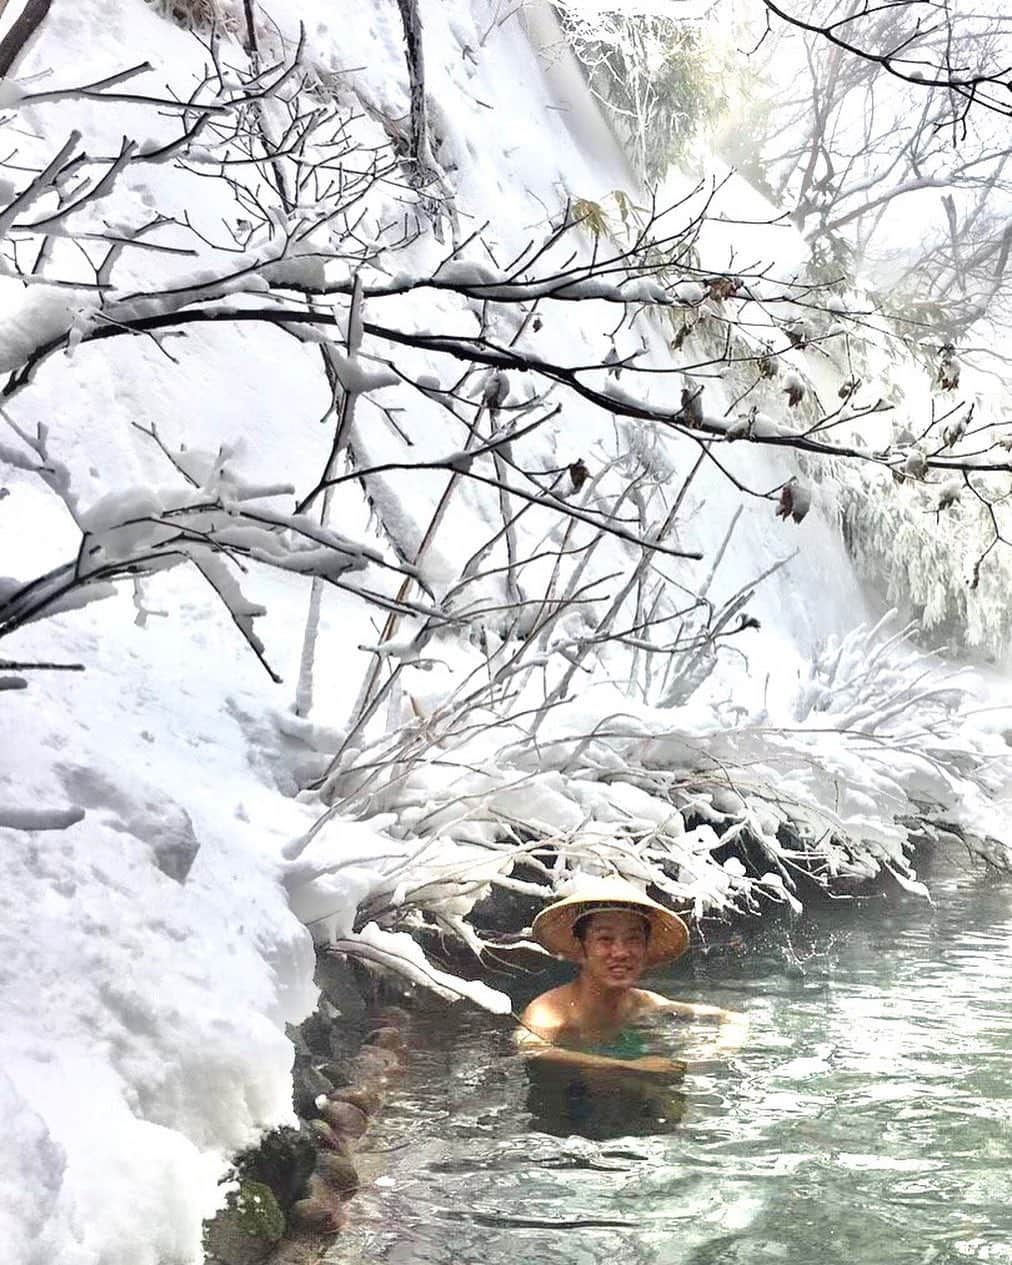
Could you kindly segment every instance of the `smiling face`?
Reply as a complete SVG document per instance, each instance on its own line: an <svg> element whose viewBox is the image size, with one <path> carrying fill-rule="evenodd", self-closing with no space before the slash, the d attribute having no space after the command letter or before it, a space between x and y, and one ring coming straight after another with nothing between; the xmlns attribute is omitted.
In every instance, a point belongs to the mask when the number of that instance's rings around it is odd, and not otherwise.
<svg viewBox="0 0 1012 1265"><path fill-rule="evenodd" d="M583 953L583 975L599 987L608 989L633 987L644 967L647 952L648 924L642 916L633 912L616 910L596 913L588 916L580 929Z"/></svg>

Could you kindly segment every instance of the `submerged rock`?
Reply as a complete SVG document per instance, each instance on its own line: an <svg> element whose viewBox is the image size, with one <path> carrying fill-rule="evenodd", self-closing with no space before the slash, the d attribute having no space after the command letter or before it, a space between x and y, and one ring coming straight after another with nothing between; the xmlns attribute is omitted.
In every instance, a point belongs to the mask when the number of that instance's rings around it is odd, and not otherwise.
<svg viewBox="0 0 1012 1265"><path fill-rule="evenodd" d="M306 1197L298 1201L292 1209L292 1221L302 1229L313 1230L324 1233L336 1233L343 1227L347 1218L340 1196L333 1191L321 1177L314 1175L310 1182L309 1191Z"/></svg>
<svg viewBox="0 0 1012 1265"><path fill-rule="evenodd" d="M331 1100L335 1102L340 1101L349 1103L358 1108L366 1114L371 1116L377 1112L382 1102L382 1098L378 1090L365 1086L336 1089L329 1096Z"/></svg>
<svg viewBox="0 0 1012 1265"><path fill-rule="evenodd" d="M356 1074L365 1078L385 1077L399 1069L400 1065L400 1059L395 1051L375 1046L364 1046L352 1062L352 1069Z"/></svg>
<svg viewBox="0 0 1012 1265"><path fill-rule="evenodd" d="M334 1130L338 1135L357 1139L364 1134L368 1126L368 1116L363 1110L349 1102L338 1100L331 1100L320 1107L321 1119Z"/></svg>
<svg viewBox="0 0 1012 1265"><path fill-rule="evenodd" d="M309 1126L317 1148L323 1148L345 1154L349 1154L349 1146L346 1138L336 1132L331 1126L321 1119L317 1119L310 1122Z"/></svg>
<svg viewBox="0 0 1012 1265"><path fill-rule="evenodd" d="M344 1194L354 1191L359 1187L359 1174L349 1156L332 1151L323 1151L318 1155L316 1172L330 1188Z"/></svg>
<svg viewBox="0 0 1012 1265"><path fill-rule="evenodd" d="M365 1039L365 1044L392 1052L402 1052L405 1048L404 1037L398 1028L393 1026L382 1026L370 1032Z"/></svg>

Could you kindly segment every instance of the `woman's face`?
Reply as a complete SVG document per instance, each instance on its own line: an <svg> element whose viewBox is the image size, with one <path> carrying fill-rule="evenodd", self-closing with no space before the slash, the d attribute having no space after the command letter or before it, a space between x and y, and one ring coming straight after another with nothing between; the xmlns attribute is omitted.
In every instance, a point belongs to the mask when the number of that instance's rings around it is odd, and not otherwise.
<svg viewBox="0 0 1012 1265"><path fill-rule="evenodd" d="M610 911L592 914L587 922L583 939L584 972L599 986L607 988L628 988L634 985L642 972L646 957L648 933L646 921L640 915L626 911Z"/></svg>

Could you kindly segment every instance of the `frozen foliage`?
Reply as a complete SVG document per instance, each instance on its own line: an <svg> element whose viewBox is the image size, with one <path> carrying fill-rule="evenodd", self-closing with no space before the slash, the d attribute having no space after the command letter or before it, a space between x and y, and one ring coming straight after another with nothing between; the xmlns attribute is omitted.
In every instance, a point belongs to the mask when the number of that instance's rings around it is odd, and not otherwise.
<svg viewBox="0 0 1012 1265"><path fill-rule="evenodd" d="M886 472L839 472L844 527L853 556L862 573L894 603L919 620L930 635L1003 657L1012 636L1012 611L1006 598L1012 579L1007 551L992 547L995 514L1003 535L1011 528L1005 491L989 487L986 475L973 479L985 496L979 497L961 479L954 485L912 480L899 490ZM957 495L944 496L946 488Z"/></svg>
<svg viewBox="0 0 1012 1265"><path fill-rule="evenodd" d="M1003 662L1012 632L1012 614L1004 595L1012 581L1012 552L1001 543L1012 538L1007 428L1002 397L980 373L963 375L961 395L940 390L932 358L910 352L899 328L877 313L866 292L820 295L821 314L798 319L793 304L783 304L775 321L727 329L724 320L737 299L723 300L717 322L704 306L684 330L702 355L721 356L729 343L734 361L724 375L725 390L744 401L724 426L728 441L834 433L851 460L797 453L797 465L827 512L837 515L848 550L860 576L883 602L920 626L929 644L942 642L958 652L981 651ZM841 326L838 319L845 309L867 315ZM786 332L790 350L769 355Z"/></svg>
<svg viewBox="0 0 1012 1265"><path fill-rule="evenodd" d="M690 151L700 134L713 122L724 101L721 83L721 60L706 27L694 14L671 16L657 12L638 12L635 6L602 8L582 4L577 0L567 0L558 7L568 36L588 76L589 87L612 118L620 134L631 142L636 169L652 183L663 177L669 165Z"/></svg>
<svg viewBox="0 0 1012 1265"><path fill-rule="evenodd" d="M977 728L963 684L936 659L910 648L909 633L879 627L828 640L800 679L768 675L761 700L743 673L729 699L723 692L736 674L703 682L681 707L637 706L602 683L544 719L535 742L522 738L530 695L519 695L505 741L495 735L503 710L443 708L428 716L423 740L393 735L355 754L330 782L344 810L393 813L386 830L396 836L433 840L416 852L410 878L398 860L401 885L385 916L410 919L418 909L450 931L442 885L428 871L435 858L456 878L459 899L475 900L489 884L506 883L517 858L541 871L546 889L565 883L570 871L614 868L636 879L651 881L698 916L717 910L760 910L766 900L796 902L797 883L869 878L884 872L915 888L911 857L913 842L956 834L994 859L1012 860L1002 839L1003 811L993 800L1005 787L1004 741ZM737 842L749 864L718 864L711 854ZM363 768L382 769L353 790Z"/></svg>
<svg viewBox="0 0 1012 1265"><path fill-rule="evenodd" d="M259 501L292 492L291 485L251 486L232 473L224 449L210 461L185 452L172 457L192 485L187 492L143 486L109 492L75 517L82 534L74 560L8 593L0 603L0 636L30 622L110 595L109 580L153 574L190 561L225 605L238 630L261 659L265 650L252 621L265 614L265 607L246 599L234 570L237 560L246 559L295 574L315 576L342 587L346 572L362 571L371 563L399 568L371 545L353 541L303 515L279 512Z"/></svg>
<svg viewBox="0 0 1012 1265"><path fill-rule="evenodd" d="M1012 582L1012 554L1000 544L1011 532L1008 474L986 472L1006 462L1002 401L980 375L967 375L962 398L947 398L933 385L931 368L905 352L895 330L883 322L881 337L850 330L846 338L846 354L829 373L825 362L817 367L816 388L846 401L843 407L852 418L851 443L888 459L856 463L811 461L801 454L801 469L832 493L850 554L861 575L887 602L920 625L929 641L1004 659L1012 632L1012 613L1004 596ZM955 464L965 457L978 468L956 473L945 469L945 460ZM927 458L941 454L944 460L931 467ZM982 448L990 449L982 461L978 456Z"/></svg>

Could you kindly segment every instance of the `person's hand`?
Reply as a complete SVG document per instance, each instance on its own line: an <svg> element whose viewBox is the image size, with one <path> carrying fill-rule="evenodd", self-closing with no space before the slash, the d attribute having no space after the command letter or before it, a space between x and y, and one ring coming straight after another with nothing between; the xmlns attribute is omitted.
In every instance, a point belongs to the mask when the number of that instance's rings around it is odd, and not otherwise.
<svg viewBox="0 0 1012 1265"><path fill-rule="evenodd" d="M651 1055L628 1061L629 1067L638 1073L665 1081L682 1079L686 1070L686 1064L680 1060L671 1059L661 1056Z"/></svg>

